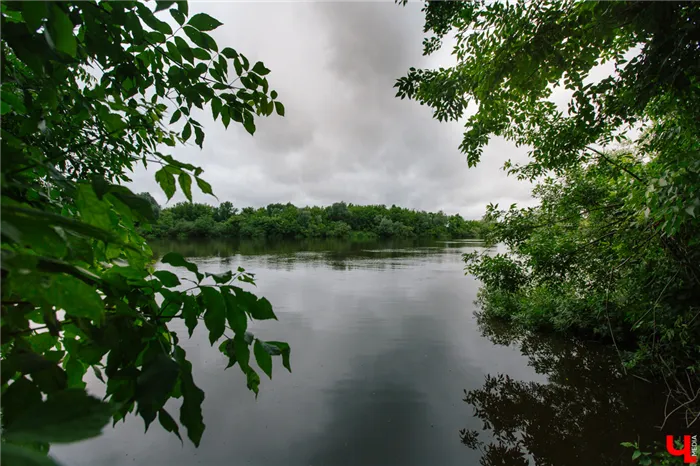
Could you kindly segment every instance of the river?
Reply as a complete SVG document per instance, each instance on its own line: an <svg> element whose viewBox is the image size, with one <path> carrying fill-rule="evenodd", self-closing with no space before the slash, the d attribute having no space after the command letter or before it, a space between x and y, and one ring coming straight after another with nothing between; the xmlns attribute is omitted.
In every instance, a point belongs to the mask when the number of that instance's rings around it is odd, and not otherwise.
<svg viewBox="0 0 700 466"><path fill-rule="evenodd" d="M184 444L154 423L145 435L143 420L132 415L97 438L70 445L52 446L51 453L65 465L183 465L324 466L527 465L630 465L631 450L620 447L621 441L663 441L657 428L665 399L657 388L621 372L616 353L604 345L521 333L492 322L480 322L474 315L479 283L463 273L462 254L483 247L467 241L362 243L317 241L283 243L207 241L154 242L156 255L174 249L198 264L200 271L219 273L240 266L256 274L258 294L269 298L280 321L257 322L251 330L263 339L290 342L292 374L285 371L276 357L271 381L264 374L257 401L237 366L225 371L227 359L209 344L203 324L189 340L181 326L182 343L194 368L195 381L206 394L203 411L206 428L199 449L186 440ZM100 381L90 380L89 387L95 394L105 393ZM166 407L177 417L180 400L174 400Z"/></svg>

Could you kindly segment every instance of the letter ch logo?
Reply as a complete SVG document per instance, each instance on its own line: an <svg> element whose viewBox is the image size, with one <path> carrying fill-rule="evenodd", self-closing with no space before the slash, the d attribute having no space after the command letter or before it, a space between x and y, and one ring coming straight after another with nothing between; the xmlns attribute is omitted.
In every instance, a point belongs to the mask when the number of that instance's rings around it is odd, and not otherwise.
<svg viewBox="0 0 700 466"><path fill-rule="evenodd" d="M666 435L666 448L669 453L674 456L683 456L684 463L689 464L694 464L698 463L697 450L697 436L683 435L683 449L677 449L674 444L674 437L671 435Z"/></svg>

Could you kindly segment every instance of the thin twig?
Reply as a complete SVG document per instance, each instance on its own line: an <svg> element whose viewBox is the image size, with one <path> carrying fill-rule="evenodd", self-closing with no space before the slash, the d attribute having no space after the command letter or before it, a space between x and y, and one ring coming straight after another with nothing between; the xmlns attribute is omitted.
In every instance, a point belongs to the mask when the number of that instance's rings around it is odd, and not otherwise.
<svg viewBox="0 0 700 466"><path fill-rule="evenodd" d="M608 311L609 293L609 285L612 281L612 275L608 281L608 285L606 288L606 301L605 312L608 325L612 340L616 350L622 366L624 374L627 375L627 371L620 351L617 344L611 324Z"/></svg>
<svg viewBox="0 0 700 466"><path fill-rule="evenodd" d="M624 171L641 183L645 183L647 182L634 173L623 166L615 162L603 153L587 145L585 148L597 154L611 164Z"/></svg>

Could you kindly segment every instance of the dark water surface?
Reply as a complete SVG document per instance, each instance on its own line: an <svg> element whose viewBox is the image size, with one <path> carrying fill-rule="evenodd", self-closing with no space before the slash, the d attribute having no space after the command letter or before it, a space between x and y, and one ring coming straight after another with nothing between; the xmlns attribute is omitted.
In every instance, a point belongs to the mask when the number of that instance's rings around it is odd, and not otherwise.
<svg viewBox="0 0 700 466"><path fill-rule="evenodd" d="M206 427L199 449L180 441L155 423L144 436L144 422L133 415L98 438L76 444L52 447L52 454L66 465L303 465L307 466L452 465L583 465L630 464L630 451L619 446L620 441L663 440L657 428L664 399L658 389L620 372L617 356L606 347L519 333L492 323L479 323L473 314L478 282L464 275L461 255L480 247L478 243L460 242L398 243L301 242L274 244L189 241L153 243L154 253L176 250L198 264L201 271L218 273L241 266L256 274L257 292L271 300L279 320L259 323L251 330L264 340L286 340L292 345L291 375L275 361L272 380L263 379L258 400L247 390L244 376L237 367L224 371L227 359L209 344L203 324L189 340L182 331L182 344L194 366L195 381L206 393L203 408ZM181 400L174 400L166 407L176 418ZM105 393L101 382L91 381L90 388L97 394Z"/></svg>

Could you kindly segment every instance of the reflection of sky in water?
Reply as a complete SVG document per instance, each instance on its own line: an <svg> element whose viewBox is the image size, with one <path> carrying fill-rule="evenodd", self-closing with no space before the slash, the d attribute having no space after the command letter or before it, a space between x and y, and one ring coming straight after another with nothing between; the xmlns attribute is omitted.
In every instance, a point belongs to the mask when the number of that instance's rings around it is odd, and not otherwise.
<svg viewBox="0 0 700 466"><path fill-rule="evenodd" d="M464 276L461 254L472 250L473 245L449 242L408 247L334 249L325 243L310 251L281 250L279 254L236 254L228 244L187 246L202 271L216 273L241 266L256 274L258 293L270 299L280 320L253 324L252 331L263 339L288 341L292 345L291 375L275 361L272 382L264 376L258 401L246 388L244 378L237 366L225 371L226 359L209 343L202 325L189 340L181 322L175 327L194 367L195 381L205 391L204 414L206 429L199 449L170 435L154 424L145 436L142 419L132 416L97 439L51 449L67 465L126 464L173 465L205 464L278 465L477 465L481 453L460 444L459 429L483 429L482 421L474 417L472 408L463 402L464 391L481 388L486 374L507 373L516 380L545 382L546 376L535 373L517 347L495 345L483 337L472 314L478 285L473 278ZM168 410L177 419L180 400L168 404ZM93 380L89 386L97 393L104 390ZM482 432L480 439L489 440L489 432Z"/></svg>

